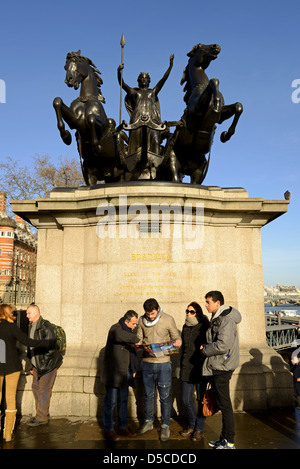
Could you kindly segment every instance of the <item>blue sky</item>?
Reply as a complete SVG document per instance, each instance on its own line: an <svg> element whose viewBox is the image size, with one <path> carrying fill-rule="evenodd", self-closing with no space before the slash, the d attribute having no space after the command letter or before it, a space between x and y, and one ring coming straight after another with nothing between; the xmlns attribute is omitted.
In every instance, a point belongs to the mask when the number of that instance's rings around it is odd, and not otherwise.
<svg viewBox="0 0 300 469"><path fill-rule="evenodd" d="M288 212L262 229L262 244L265 285L283 284L300 286L299 208L300 190L299 184L300 106L292 101L292 81L300 78L299 2L255 0L250 2L185 0L140 2L136 1L115 2L54 0L47 2L17 0L6 4L1 10L0 51L0 79L6 84L6 103L0 103L0 162L10 155L21 163L30 165L34 154L49 154L54 163L61 155L78 157L73 131L73 143L69 148L60 140L52 102L54 97L60 96L68 106L78 93L64 84L65 73L64 68L66 53L80 49L83 55L90 57L102 73L102 92L106 100L106 114L118 121L120 97L116 71L121 59L120 37L124 32L126 43L124 50L124 81L134 87L140 71L149 71L153 87L168 68L170 53L175 55L173 70L160 95L162 120L175 120L181 117L184 108L183 93L180 81L187 60L186 53L197 43L218 43L223 50L207 70L208 76L220 79L220 89L227 105L240 100L245 108L235 135L226 145L219 141L220 133L227 128L228 121L217 128L208 174L203 184L224 187L244 187L252 198L281 199L287 189L292 193ZM128 121L128 115L123 106L122 118Z"/></svg>

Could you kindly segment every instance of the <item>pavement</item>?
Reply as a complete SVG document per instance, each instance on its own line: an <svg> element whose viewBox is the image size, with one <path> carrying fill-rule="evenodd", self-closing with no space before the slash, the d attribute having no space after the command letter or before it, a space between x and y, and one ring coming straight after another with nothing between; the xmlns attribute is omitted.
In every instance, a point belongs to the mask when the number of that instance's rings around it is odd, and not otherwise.
<svg viewBox="0 0 300 469"><path fill-rule="evenodd" d="M47 425L35 427L27 425L31 417L23 417L17 420L12 441L7 443L0 436L0 448L22 450L30 449L39 450L61 449L70 450L103 450L92 454L97 454L97 460L99 464L99 457L103 458L102 463L129 463L130 461L120 459L121 455L138 454L141 461L148 464L156 462L177 463L176 458L184 457L196 458L204 452L200 450L208 449L216 454L221 452L210 448L208 442L219 437L221 426L222 416L220 412L206 419L203 441L195 443L179 434L182 429L182 423L173 419L170 426L170 439L162 443L159 438L160 423L155 421L153 429L145 434L131 438L120 437L119 441L112 443L104 440L100 423L95 418L63 417L52 417ZM300 449L300 410L296 408L286 408L255 412L241 412L235 413L235 420L236 430L235 445L238 450L267 450L276 449L283 450ZM163 461L151 460L155 454L168 455L169 460ZM136 430L139 426L139 421L131 421L130 426ZM1 451L1 461L6 452ZM77 457L78 452L72 452L73 457ZM182 463L188 462L192 463L197 461L182 461ZM9 460L13 453L9 451ZM16 456L21 452L15 452ZM111 458L105 461L105 457Z"/></svg>

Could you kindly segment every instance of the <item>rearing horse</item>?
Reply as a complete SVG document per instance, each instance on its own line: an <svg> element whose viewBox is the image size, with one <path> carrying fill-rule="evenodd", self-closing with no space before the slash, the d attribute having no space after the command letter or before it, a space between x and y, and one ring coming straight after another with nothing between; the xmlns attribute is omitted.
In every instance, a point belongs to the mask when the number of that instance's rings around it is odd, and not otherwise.
<svg viewBox="0 0 300 469"><path fill-rule="evenodd" d="M205 72L211 61L216 59L221 49L219 45L215 44L209 45L197 44L187 55L189 58L188 64L184 70L181 85L185 83L184 91L186 92L184 98L187 105L184 114L181 119L181 126L176 129L174 134L175 142L173 147L179 166L180 173L186 175L191 175L191 184L201 184L205 177L207 172L209 162L205 156L210 151L216 124L220 124L224 121L234 116L233 122L227 131L222 132L220 139L224 142L228 141L234 133L238 121L243 109L242 104L238 102L234 104L225 105L223 97L219 90L219 80L215 78L209 79Z"/></svg>
<svg viewBox="0 0 300 469"><path fill-rule="evenodd" d="M61 137L65 144L70 145L72 140L70 132L65 129L64 120L71 129L76 129L76 138L79 153L82 159L82 169L84 178L87 185L96 184L98 180L115 181L122 179L124 170L120 162L119 149L123 147L123 142L114 128L115 124L112 119L108 119L102 104L105 100L101 93L102 80L99 71L90 59L82 56L80 51L67 54L65 67L66 73L65 84L77 90L81 84L80 96L71 103L70 107L66 106L60 97L54 99L53 104L57 118L57 124Z"/></svg>

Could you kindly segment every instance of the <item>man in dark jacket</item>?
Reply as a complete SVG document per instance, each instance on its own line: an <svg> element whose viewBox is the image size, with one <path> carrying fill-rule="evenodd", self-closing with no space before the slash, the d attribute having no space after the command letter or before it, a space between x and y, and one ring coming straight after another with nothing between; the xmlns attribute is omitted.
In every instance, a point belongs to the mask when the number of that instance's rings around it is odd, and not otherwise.
<svg viewBox="0 0 300 469"><path fill-rule="evenodd" d="M207 344L200 347L200 349L206 358L203 365L203 375L210 377L215 394L218 406L222 413L222 421L223 427L219 440L209 442L209 446L220 449L234 449L234 438L235 432L234 417L230 395L229 385L233 372L239 366L239 342L237 326L241 321L241 313L234 308L224 305L224 298L221 292L217 291L210 291L205 295L207 311L212 314L211 322L206 334Z"/></svg>
<svg viewBox="0 0 300 469"><path fill-rule="evenodd" d="M133 345L140 342L135 333L138 317L137 313L130 309L119 321L110 328L105 349L104 362L104 374L106 389L103 411L103 415L104 435L107 440L117 441L119 438L117 434L125 436L135 436L135 434L128 426L127 417L128 395L128 389L129 383L135 376L138 364L138 359ZM116 404L118 398L118 429L116 434L114 428L113 412Z"/></svg>
<svg viewBox="0 0 300 469"><path fill-rule="evenodd" d="M63 360L62 356L58 349L56 342L52 348L41 348L29 349L28 355L31 360L32 368L30 372L33 376L32 389L35 401L36 409L36 416L31 419L28 425L35 426L47 424L49 419L49 409L52 390L56 377L57 371ZM38 305L30 305L27 309L27 317L30 321L28 336L33 339L56 339L56 335L53 326L40 315L40 311Z"/></svg>

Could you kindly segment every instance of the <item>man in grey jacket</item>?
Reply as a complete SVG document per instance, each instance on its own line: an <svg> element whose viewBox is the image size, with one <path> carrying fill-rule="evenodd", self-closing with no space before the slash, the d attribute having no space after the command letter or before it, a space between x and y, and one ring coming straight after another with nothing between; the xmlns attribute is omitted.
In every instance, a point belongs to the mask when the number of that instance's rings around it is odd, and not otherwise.
<svg viewBox="0 0 300 469"><path fill-rule="evenodd" d="M234 308L224 305L224 298L221 292L217 291L210 291L205 295L207 311L212 314L210 325L206 335L207 341L207 345L201 345L200 349L206 358L203 365L203 375L209 377L215 394L218 406L222 413L222 431L219 440L208 442L211 447L219 449L235 449L234 443L235 427L233 410L230 395L229 383L234 370L238 367L239 361L239 342L237 326L241 321L241 314Z"/></svg>

